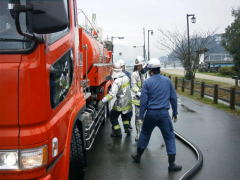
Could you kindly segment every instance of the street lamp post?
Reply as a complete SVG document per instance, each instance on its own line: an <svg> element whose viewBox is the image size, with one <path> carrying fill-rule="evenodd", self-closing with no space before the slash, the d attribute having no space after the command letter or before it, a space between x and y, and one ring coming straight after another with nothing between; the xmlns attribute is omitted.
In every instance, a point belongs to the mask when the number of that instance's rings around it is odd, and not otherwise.
<svg viewBox="0 0 240 180"><path fill-rule="evenodd" d="M145 48L146 50L145 45L145 28L143 28L143 41L144 39L143 48L143 56L145 63L146 61L146 52Z"/></svg>
<svg viewBox="0 0 240 180"><path fill-rule="evenodd" d="M149 43L149 34L150 32L152 36L153 34L153 30L148 30L148 60L150 60L150 56Z"/></svg>
<svg viewBox="0 0 240 180"><path fill-rule="evenodd" d="M188 14L186 15L187 19L187 32L188 46L188 50L187 61L188 67L187 67L189 72L190 69L190 45L189 30L189 19L187 18L191 17L191 21L192 23L196 23L196 18L194 14Z"/></svg>

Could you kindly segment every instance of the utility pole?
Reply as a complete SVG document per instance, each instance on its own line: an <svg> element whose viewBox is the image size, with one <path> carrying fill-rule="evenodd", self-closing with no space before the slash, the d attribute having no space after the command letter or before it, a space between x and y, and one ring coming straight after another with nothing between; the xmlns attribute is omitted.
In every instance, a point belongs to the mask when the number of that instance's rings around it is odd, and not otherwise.
<svg viewBox="0 0 240 180"><path fill-rule="evenodd" d="M145 41L145 28L143 28L143 36L144 40L143 49L143 57L146 63L147 57L146 59L146 54Z"/></svg>
<svg viewBox="0 0 240 180"><path fill-rule="evenodd" d="M188 67L187 68L188 72L190 69L190 45L189 30L189 17L191 17L191 19L192 23L196 23L196 18L194 14L188 14L186 15L187 21L187 33L188 47L187 63Z"/></svg>
<svg viewBox="0 0 240 180"><path fill-rule="evenodd" d="M148 60L150 60L150 55L149 42L149 34L151 31L151 35L153 35L153 30L148 30Z"/></svg>

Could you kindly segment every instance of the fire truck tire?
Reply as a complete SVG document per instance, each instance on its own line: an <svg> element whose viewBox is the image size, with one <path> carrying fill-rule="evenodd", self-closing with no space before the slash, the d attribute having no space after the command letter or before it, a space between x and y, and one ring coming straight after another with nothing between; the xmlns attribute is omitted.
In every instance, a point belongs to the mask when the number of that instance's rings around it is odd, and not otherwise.
<svg viewBox="0 0 240 180"><path fill-rule="evenodd" d="M76 125L73 130L71 145L70 163L69 179L72 180L84 180L85 173L84 164L85 164L84 161L83 144L80 131L79 130Z"/></svg>

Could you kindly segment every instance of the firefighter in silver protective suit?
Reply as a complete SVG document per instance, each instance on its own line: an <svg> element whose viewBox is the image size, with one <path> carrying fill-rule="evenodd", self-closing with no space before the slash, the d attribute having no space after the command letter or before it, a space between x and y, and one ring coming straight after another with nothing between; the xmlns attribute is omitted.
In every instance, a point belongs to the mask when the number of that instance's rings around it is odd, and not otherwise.
<svg viewBox="0 0 240 180"><path fill-rule="evenodd" d="M122 68L122 71L126 74L130 81L130 89L131 87L131 73L126 70L126 65L124 61L125 60L120 59L118 62ZM132 109L129 113L128 111L129 115L130 120L129 118L130 121L129 124L129 128L132 129L131 121L133 114Z"/></svg>
<svg viewBox="0 0 240 180"><path fill-rule="evenodd" d="M135 120L136 134L135 141L138 141L142 125L142 121L139 117L140 107L140 100L142 85L145 78L145 68L143 68L144 62L143 62L144 60L142 56L137 56L134 66L134 71L131 76L131 85L132 99L132 103L135 107Z"/></svg>
<svg viewBox="0 0 240 180"><path fill-rule="evenodd" d="M112 75L113 83L109 92L103 99L99 101L98 106L98 107L102 107L104 103L106 103L113 99L115 96L116 98L113 107L110 113L110 119L112 126L112 131L111 136L114 137L122 137L121 128L118 121L119 116L121 115L125 132L128 135L130 135L129 124L131 117L132 106L131 102L131 98L130 81L126 74L123 72L121 66L119 62L115 62L113 66Z"/></svg>

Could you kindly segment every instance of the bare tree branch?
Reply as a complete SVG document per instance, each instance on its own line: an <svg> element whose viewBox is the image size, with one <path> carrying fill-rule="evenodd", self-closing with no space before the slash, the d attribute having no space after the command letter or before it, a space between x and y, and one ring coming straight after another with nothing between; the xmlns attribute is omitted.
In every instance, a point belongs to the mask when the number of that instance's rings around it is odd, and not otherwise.
<svg viewBox="0 0 240 180"><path fill-rule="evenodd" d="M208 46L211 42L213 39L214 32L200 33L194 33L190 38L190 62L188 62L188 41L187 34L186 32L182 33L178 31L174 32L166 31L161 30L163 29L158 29L159 34L158 37L157 44L159 48L163 49L168 51L171 56L177 59L179 59L183 66L186 72L185 76L190 74L191 75L190 79L194 78L195 77L195 73L199 65L199 56L206 51Z"/></svg>

